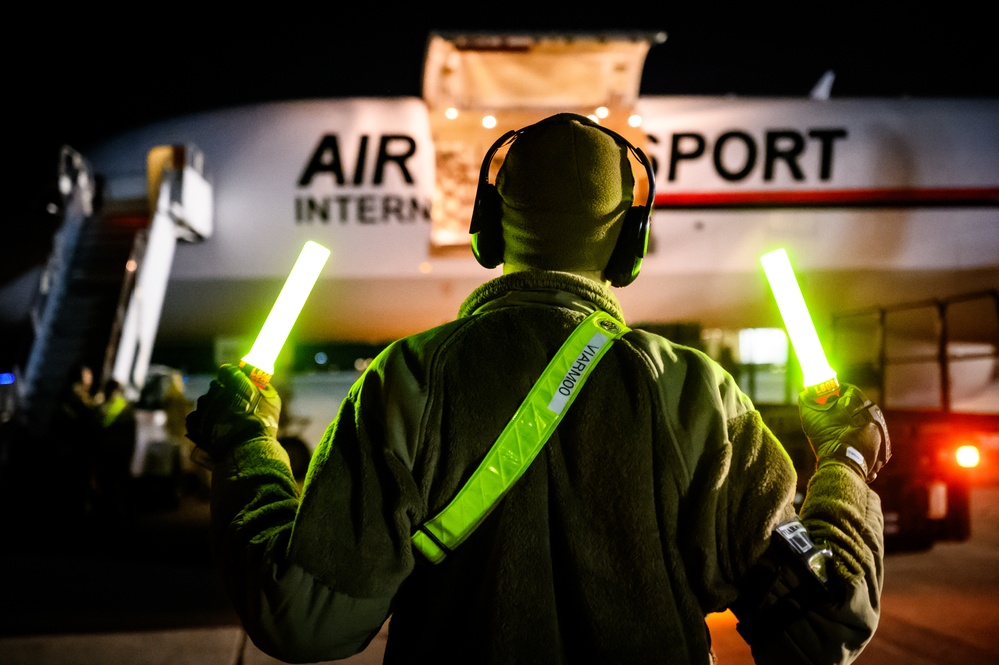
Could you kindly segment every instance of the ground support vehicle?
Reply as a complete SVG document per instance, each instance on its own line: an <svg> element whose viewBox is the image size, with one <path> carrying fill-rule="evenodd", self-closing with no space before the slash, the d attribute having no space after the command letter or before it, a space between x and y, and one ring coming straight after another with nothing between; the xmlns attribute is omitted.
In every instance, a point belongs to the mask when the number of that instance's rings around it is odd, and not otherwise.
<svg viewBox="0 0 999 665"><path fill-rule="evenodd" d="M936 542L968 540L971 531L969 496L972 485L999 482L999 383L999 292L992 290L842 313L833 316L830 356L842 380L858 385L870 398L882 405L895 453L872 486L881 497L885 518L886 546L892 549L926 549ZM795 404L760 404L759 408L792 457L799 474L799 502L814 468L814 457L801 430Z"/></svg>

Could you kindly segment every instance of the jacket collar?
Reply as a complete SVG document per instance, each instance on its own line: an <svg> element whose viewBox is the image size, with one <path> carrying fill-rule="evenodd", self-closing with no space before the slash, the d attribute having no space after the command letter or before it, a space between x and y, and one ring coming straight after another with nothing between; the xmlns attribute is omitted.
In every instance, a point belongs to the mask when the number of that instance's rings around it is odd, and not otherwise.
<svg viewBox="0 0 999 665"><path fill-rule="evenodd" d="M588 314L599 309L608 312L620 321L624 322L623 312L610 287L570 273L550 271L539 271L529 270L504 275L483 284L470 294L459 310L459 318L504 307L533 304L559 306Z"/></svg>

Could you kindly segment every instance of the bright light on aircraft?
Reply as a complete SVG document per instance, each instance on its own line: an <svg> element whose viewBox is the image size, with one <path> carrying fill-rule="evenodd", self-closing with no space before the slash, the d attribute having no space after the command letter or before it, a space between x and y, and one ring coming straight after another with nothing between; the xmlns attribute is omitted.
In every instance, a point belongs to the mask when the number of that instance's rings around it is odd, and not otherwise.
<svg viewBox="0 0 999 665"><path fill-rule="evenodd" d="M497 121L495 117L491 115L485 115L482 120L482 126L487 129L491 129L495 127L497 123Z"/></svg>

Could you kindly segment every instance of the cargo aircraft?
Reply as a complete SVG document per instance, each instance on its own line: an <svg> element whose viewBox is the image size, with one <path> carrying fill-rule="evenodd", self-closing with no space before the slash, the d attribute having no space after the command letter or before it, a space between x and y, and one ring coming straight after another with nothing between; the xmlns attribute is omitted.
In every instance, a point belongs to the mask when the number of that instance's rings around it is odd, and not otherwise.
<svg viewBox="0 0 999 665"><path fill-rule="evenodd" d="M791 257L819 329L847 378L864 377L887 408L985 416L973 424L979 446L999 446L999 299L999 99L839 99L830 94L831 75L819 82L810 98L764 98L641 96L639 92L646 55L663 37L657 34L434 34L428 36L421 97L325 99L263 103L177 117L120 134L82 155L66 152L60 174L82 193L66 210L110 228L134 229L121 250L121 274L90 362L139 393L152 358L209 358L193 374L245 352L304 242L314 240L333 253L293 333L288 349L309 348L309 366L295 365L295 374L324 373L335 365L323 348L333 344L378 345L450 320L467 294L502 269L486 270L471 256L468 226L483 157L500 135L560 111L590 116L645 151L654 167L654 208L649 245L638 280L617 292L630 324L654 328L727 359L757 403L793 404L797 387L786 341L755 332L781 330L781 320L758 261L762 253L783 246ZM58 262L49 264L34 317L37 341L55 336L57 314L79 306L58 305ZM38 381L58 345L36 343L22 371L29 403L42 390ZM918 480L921 523L950 515L933 477ZM312 416L320 433L336 404ZM55 362L59 372L80 359L81 351ZM64 224L65 245L78 233Z"/></svg>

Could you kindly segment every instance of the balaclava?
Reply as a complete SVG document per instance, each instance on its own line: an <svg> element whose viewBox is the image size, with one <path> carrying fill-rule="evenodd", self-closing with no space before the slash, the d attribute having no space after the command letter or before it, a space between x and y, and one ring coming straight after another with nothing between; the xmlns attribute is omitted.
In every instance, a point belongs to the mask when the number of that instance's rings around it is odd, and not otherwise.
<svg viewBox="0 0 999 665"><path fill-rule="evenodd" d="M634 180L627 148L606 132L589 124L585 117L572 114L559 114L530 128L514 140L497 175L496 185L501 201L504 260L535 269L569 271L603 271L606 267L633 197Z"/></svg>

